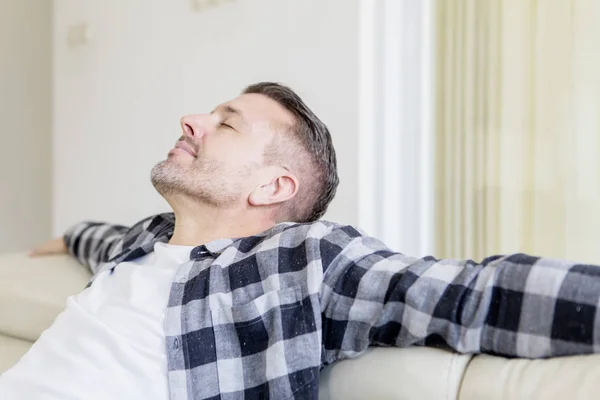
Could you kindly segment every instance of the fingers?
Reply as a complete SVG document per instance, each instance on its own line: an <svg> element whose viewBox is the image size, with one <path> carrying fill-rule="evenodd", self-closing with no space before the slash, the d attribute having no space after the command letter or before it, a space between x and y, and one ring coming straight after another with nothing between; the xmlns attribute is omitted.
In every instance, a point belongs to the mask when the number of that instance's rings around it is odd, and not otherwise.
<svg viewBox="0 0 600 400"><path fill-rule="evenodd" d="M29 251L29 257L38 257L45 256L51 254L48 249L47 250L44 246L41 246L34 248Z"/></svg>
<svg viewBox="0 0 600 400"><path fill-rule="evenodd" d="M30 250L29 255L31 257L38 257L54 255L68 254L68 250L62 238L58 238L37 246Z"/></svg>

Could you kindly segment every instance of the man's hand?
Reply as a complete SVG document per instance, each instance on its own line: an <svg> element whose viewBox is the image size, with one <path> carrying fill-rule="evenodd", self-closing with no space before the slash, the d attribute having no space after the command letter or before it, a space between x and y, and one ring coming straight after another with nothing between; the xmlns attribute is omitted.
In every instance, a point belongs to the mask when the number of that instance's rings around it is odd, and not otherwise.
<svg viewBox="0 0 600 400"><path fill-rule="evenodd" d="M29 253L29 257L35 257L55 255L64 255L68 254L68 250L63 238L60 237L35 247Z"/></svg>

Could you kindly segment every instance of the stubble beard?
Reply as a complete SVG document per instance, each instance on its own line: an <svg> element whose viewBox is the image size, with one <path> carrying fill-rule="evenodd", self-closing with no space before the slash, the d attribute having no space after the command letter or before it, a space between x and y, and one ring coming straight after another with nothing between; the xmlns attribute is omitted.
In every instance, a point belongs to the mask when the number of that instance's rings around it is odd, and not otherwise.
<svg viewBox="0 0 600 400"><path fill-rule="evenodd" d="M166 199L178 196L182 196L190 198L195 201L219 208L226 208L230 207L240 200L241 194L233 191L225 180L223 170L216 161L208 160L198 160L192 164L185 166L180 165L169 159L160 162L154 166L151 172L151 181L157 192Z"/></svg>

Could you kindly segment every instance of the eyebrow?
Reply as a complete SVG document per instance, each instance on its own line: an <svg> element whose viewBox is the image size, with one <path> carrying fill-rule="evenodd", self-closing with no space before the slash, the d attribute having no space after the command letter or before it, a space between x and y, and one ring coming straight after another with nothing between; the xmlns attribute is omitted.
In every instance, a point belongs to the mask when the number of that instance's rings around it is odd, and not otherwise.
<svg viewBox="0 0 600 400"><path fill-rule="evenodd" d="M232 114L240 117L245 123L245 119L241 110L237 109L230 105L223 105L225 106L220 106L213 110L211 113L212 114L219 111L226 114Z"/></svg>

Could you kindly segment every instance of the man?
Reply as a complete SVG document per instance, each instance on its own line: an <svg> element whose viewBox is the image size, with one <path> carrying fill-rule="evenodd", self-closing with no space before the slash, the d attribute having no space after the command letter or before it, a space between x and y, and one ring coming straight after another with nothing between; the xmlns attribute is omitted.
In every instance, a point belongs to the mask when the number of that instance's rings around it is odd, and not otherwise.
<svg viewBox="0 0 600 400"><path fill-rule="evenodd" d="M327 128L291 89L272 82L249 86L243 94L206 115L185 116L181 121L182 135L173 150L152 170L152 182L174 211L146 219L130 228L99 223L80 223L67 232L65 237L34 250L35 255L68 251L95 272L89 287L69 299L65 310L17 365L0 377L0 399L289 399L317 399L320 367L363 353L369 345L398 346L422 345L442 346L464 353L487 353L521 357L543 357L592 353L600 348L600 318L597 313L600 296L600 267L516 254L486 258L482 263L410 257L390 250L383 244L351 227L320 221L338 186L335 151Z"/></svg>

